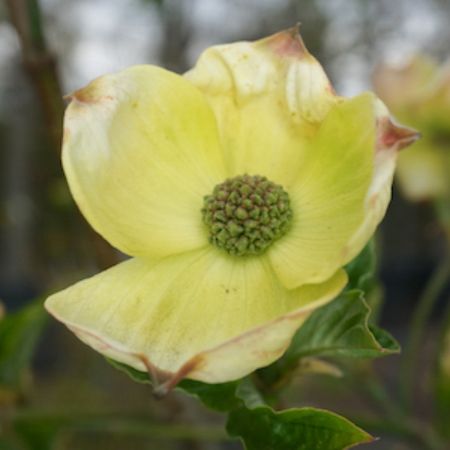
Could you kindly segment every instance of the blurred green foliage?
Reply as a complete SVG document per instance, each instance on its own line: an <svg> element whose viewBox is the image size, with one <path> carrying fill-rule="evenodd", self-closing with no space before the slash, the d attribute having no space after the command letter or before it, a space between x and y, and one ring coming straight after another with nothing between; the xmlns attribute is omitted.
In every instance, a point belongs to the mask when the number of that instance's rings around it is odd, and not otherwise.
<svg viewBox="0 0 450 450"><path fill-rule="evenodd" d="M13 392L19 394L26 388L26 383L35 349L39 342L39 338L48 319L48 316L43 307L43 300L39 299L19 311L15 313L6 315L0 322L0 406L1 404L1 393Z"/></svg>

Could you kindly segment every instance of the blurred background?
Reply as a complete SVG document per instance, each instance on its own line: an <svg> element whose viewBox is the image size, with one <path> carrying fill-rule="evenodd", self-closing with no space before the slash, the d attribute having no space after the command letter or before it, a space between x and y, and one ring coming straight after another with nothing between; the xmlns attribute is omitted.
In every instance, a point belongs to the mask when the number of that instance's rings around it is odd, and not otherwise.
<svg viewBox="0 0 450 450"><path fill-rule="evenodd" d="M401 64L417 53L424 53L442 62L450 56L450 4L448 0L187 0L30 0L5 0L0 3L0 298L9 313L17 311L32 300L116 263L122 257L89 228L72 201L62 173L59 160L63 95L84 85L97 76L136 64L157 64L181 73L190 67L203 49L214 44L257 39L301 22L301 32L306 45L324 66L339 94L349 96L372 88L372 74L378 62ZM61 326L49 320L33 361L33 376L25 375L19 394L0 393L0 419L20 403L26 411L21 418L22 436L4 442L5 448L18 449L30 438L34 449L232 449L240 446L224 439L221 418L207 412L196 402L176 393L159 402L153 400L149 388L133 383L80 343ZM379 273L385 296L381 322L401 343L404 338L407 320L425 284L445 253L445 237L428 202L410 203L394 188L393 201L378 234ZM313 379L309 389L300 388L294 403L326 407L353 418L368 407L344 385L329 382L327 387L318 389ZM394 437L387 437L371 446L375 449L414 449ZM47 435L68 417L78 417L77 425L64 428L49 447ZM381 362L379 370L389 379L396 368L395 356ZM435 311L435 318L439 317L445 298L443 294ZM6 419L0 429L6 435L11 431ZM323 392L333 392L333 401ZM434 337L431 325L429 339Z"/></svg>

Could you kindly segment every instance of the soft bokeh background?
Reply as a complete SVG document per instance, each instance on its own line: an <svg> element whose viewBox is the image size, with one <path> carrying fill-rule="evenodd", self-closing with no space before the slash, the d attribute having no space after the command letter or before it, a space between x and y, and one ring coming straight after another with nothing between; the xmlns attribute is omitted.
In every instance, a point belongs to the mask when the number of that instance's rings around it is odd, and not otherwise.
<svg viewBox="0 0 450 450"><path fill-rule="evenodd" d="M10 311L16 310L31 300L113 264L121 257L87 226L71 200L60 168L58 143L60 102L58 92L68 93L104 73L119 70L133 64L151 63L182 72L192 65L202 50L210 45L245 39L252 40L301 22L301 31L306 45L324 66L339 94L352 95L371 88L371 74L380 60L400 64L416 52L424 52L442 61L450 56L450 2L446 0L189 0L42 0L40 4L46 43L40 42L41 58L37 61L25 47L25 66L23 47L9 16L6 1L0 4L0 297ZM21 400L32 417L34 413L92 415L91 426L62 433L56 443L56 449L214 449L239 448L238 444L222 442L221 419L184 396L175 394L160 402L154 401L148 388L136 385L109 367L103 359L84 347L59 325L51 322L38 348L33 375ZM408 317L421 289L444 252L444 238L428 204L409 204L395 189L392 205L377 237L380 256L380 276L384 286L386 301L382 316L383 324L402 342ZM367 408L348 386L328 381L327 388L315 389L313 379L310 389L299 389L294 403L327 407L357 420L358 412ZM39 70L53 74L50 54L54 59L60 83L39 96L37 92ZM404 449L409 447L387 437L372 445L374 449ZM395 357L382 362L380 369L389 376L396 366ZM333 401L322 392L333 392Z"/></svg>

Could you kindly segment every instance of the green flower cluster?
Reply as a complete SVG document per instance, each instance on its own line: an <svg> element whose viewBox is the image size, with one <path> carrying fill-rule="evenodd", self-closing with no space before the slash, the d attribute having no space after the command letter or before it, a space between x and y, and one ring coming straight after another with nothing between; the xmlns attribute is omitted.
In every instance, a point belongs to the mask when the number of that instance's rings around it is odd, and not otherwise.
<svg viewBox="0 0 450 450"><path fill-rule="evenodd" d="M215 186L212 195L205 196L202 211L204 223L209 227L210 234L209 238L211 243L233 255L243 256L262 253L276 240L285 234L291 221L292 213L288 194L284 191L283 187L270 181L265 177L257 175L251 176L246 174L231 178Z"/></svg>

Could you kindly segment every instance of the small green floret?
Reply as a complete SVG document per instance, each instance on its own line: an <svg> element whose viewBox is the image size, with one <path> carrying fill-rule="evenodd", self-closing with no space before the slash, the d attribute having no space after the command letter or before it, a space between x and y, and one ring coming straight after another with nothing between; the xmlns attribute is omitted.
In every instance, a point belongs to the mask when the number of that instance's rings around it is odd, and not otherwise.
<svg viewBox="0 0 450 450"><path fill-rule="evenodd" d="M209 239L211 243L233 255L243 256L261 254L276 240L285 234L289 227L292 216L289 197L282 187L259 175L252 176L245 174L229 179L215 186L212 194L204 197L204 207L202 208L203 220L209 229Z"/></svg>

